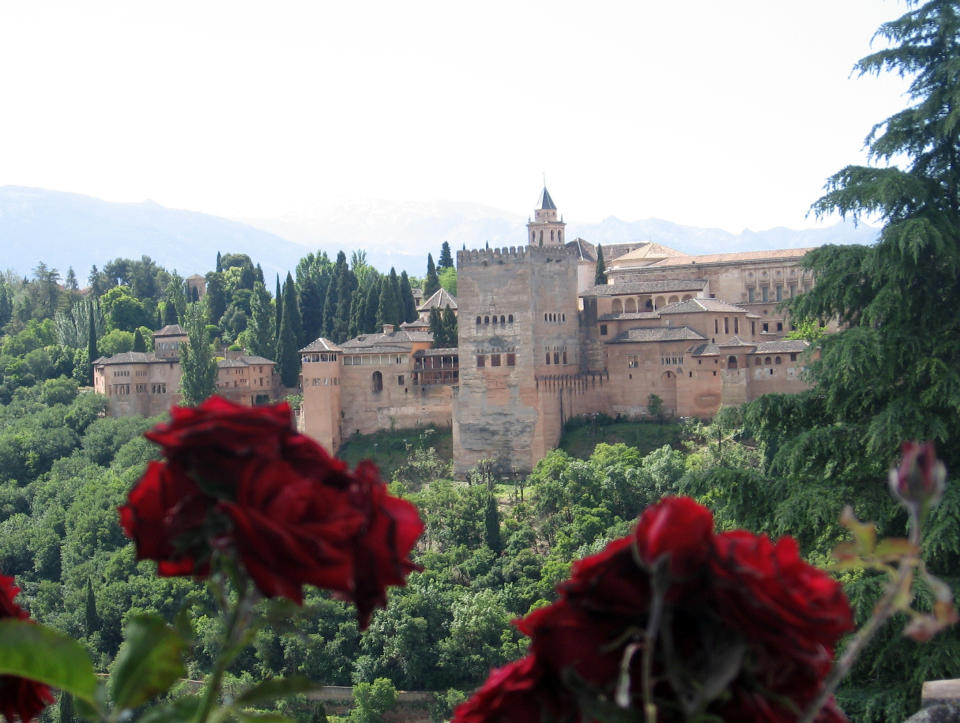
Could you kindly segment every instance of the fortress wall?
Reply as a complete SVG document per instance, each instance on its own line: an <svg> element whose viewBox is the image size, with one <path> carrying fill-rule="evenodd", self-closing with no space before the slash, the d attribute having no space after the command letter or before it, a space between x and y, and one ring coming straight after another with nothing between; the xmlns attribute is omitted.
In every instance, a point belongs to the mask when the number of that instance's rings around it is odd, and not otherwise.
<svg viewBox="0 0 960 723"><path fill-rule="evenodd" d="M407 428L433 425L447 428L451 423L451 387L446 385L412 386L412 371L407 365L396 365L342 366L341 371L340 393L341 397L341 413L340 426L342 438L346 438L356 433L367 434L386 429ZM380 371L382 382L382 390L374 393L373 374Z"/></svg>

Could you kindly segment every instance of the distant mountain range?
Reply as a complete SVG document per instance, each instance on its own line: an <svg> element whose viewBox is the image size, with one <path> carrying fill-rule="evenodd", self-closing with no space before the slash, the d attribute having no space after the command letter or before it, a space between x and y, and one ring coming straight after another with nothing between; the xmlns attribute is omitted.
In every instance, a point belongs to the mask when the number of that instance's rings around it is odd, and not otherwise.
<svg viewBox="0 0 960 723"><path fill-rule="evenodd" d="M196 212L165 208L152 201L137 203L113 203L78 194L12 186L0 187L0 268L26 275L41 261L64 272L71 266L82 283L93 264L99 267L117 257L137 258L146 254L165 267L185 276L213 269L217 252L245 253L262 266L267 277L293 271L299 259L310 251L324 250L333 258L338 251L366 250L368 262L383 272L392 266L420 277L424 273L428 251L437 259L442 241L448 241L454 249L523 245L525 238L525 217L478 204L442 201L432 202L361 201L319 208L311 214L268 219L233 220ZM734 234L718 229L689 227L658 219L627 222L611 216L599 223L567 222L567 239L582 237L596 244L649 240L692 254L815 246L827 243L871 243L877 235L877 228L840 223L828 228L800 230L778 228Z"/></svg>

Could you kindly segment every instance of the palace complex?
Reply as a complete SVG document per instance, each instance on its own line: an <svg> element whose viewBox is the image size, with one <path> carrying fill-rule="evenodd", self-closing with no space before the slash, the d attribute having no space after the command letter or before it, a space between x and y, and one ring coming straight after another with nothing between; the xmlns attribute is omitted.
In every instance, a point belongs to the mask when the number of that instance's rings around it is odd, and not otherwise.
<svg viewBox="0 0 960 723"><path fill-rule="evenodd" d="M783 339L791 328L776 304L808 289L814 280L798 263L809 248L692 256L651 242L603 246L607 284L595 285L597 247L583 239L565 240L565 225L545 187L528 231L526 246L457 252L458 296L435 295L421 304L421 320L337 344L321 337L301 350L303 399L299 423L303 431L334 451L351 434L428 425L452 426L455 468L461 475L482 459L492 459L501 472L525 473L558 442L564 422L572 416L600 414L646 417L652 394L661 400L664 414L710 418L723 405L737 405L769 392L795 392L807 387L800 377L806 342ZM424 316L431 306L456 308L460 336L456 348L435 349Z"/></svg>

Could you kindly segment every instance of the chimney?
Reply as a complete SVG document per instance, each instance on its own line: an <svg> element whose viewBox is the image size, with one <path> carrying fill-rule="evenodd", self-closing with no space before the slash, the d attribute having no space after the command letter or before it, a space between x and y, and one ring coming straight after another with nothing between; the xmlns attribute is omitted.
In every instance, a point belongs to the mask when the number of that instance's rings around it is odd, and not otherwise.
<svg viewBox="0 0 960 723"><path fill-rule="evenodd" d="M392 335L394 332L395 326L392 324L383 324L383 333L386 335Z"/></svg>

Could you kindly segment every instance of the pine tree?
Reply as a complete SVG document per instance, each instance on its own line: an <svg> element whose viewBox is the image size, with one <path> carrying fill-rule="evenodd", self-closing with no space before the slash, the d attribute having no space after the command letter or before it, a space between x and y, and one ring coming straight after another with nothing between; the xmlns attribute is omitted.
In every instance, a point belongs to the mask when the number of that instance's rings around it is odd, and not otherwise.
<svg viewBox="0 0 960 723"><path fill-rule="evenodd" d="M255 268L256 280L265 285L264 276L262 269L260 264L258 263Z"/></svg>
<svg viewBox="0 0 960 723"><path fill-rule="evenodd" d="M195 303L188 306L185 314L184 323L188 338L187 343L180 345L180 360L181 372L180 389L183 405L192 406L199 404L216 391L217 365L212 352L204 312L200 304Z"/></svg>
<svg viewBox="0 0 960 723"><path fill-rule="evenodd" d="M146 352L146 344L143 336L139 328L134 330L133 351L136 352Z"/></svg>
<svg viewBox="0 0 960 723"><path fill-rule="evenodd" d="M72 267L73 266L69 266L65 281L65 285L68 290L75 291L79 289L77 280L76 275Z"/></svg>
<svg viewBox="0 0 960 723"><path fill-rule="evenodd" d="M423 297L424 301L428 300L440 287L440 283L437 274L432 255L428 254L427 273L424 281L423 290Z"/></svg>
<svg viewBox="0 0 960 723"><path fill-rule="evenodd" d="M414 299L408 276L406 271L402 271L400 278L400 296L404 311L403 316L403 321L408 322L415 321L418 317L415 299Z"/></svg>
<svg viewBox="0 0 960 723"><path fill-rule="evenodd" d="M277 340L277 344L275 357L282 384L290 389L298 386L300 363L296 326L297 304L294 285L289 273L283 289L283 315Z"/></svg>
<svg viewBox="0 0 960 723"><path fill-rule="evenodd" d="M444 240L437 265L438 269L454 268L454 263L449 243Z"/></svg>
<svg viewBox="0 0 960 723"><path fill-rule="evenodd" d="M603 254L602 247L599 243L597 246L597 258L594 284L598 286L607 284L607 277L605 271L605 264Z"/></svg>

